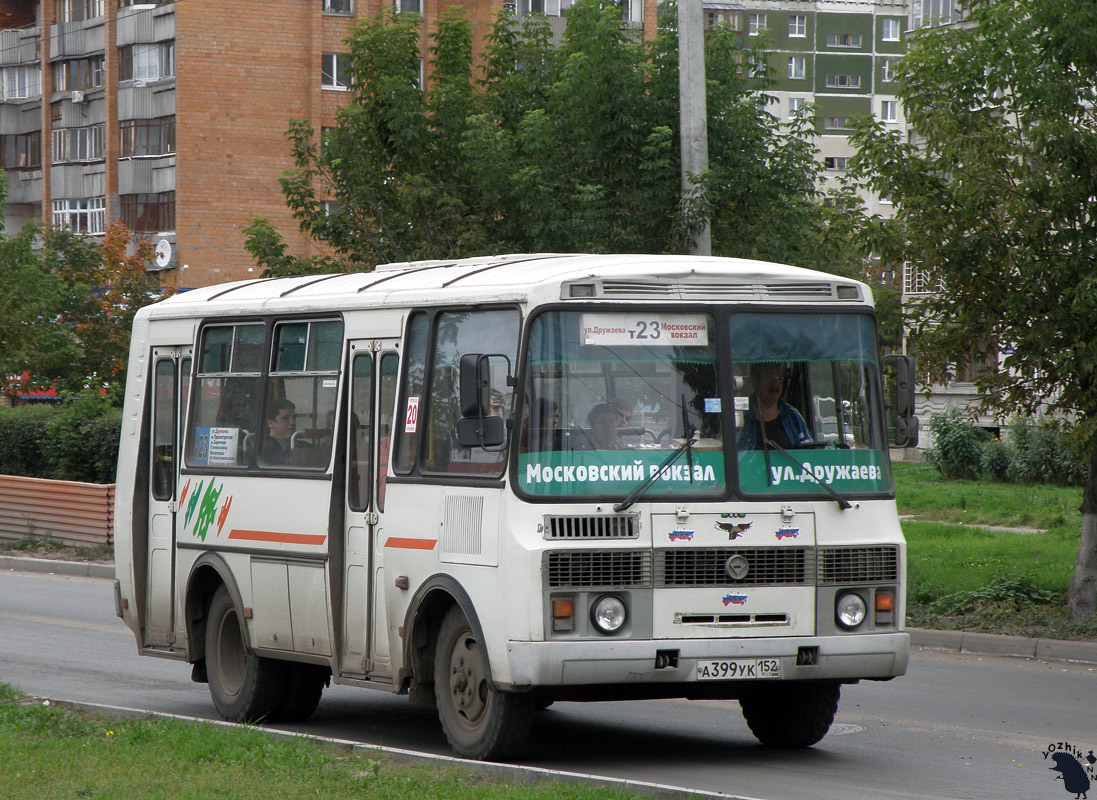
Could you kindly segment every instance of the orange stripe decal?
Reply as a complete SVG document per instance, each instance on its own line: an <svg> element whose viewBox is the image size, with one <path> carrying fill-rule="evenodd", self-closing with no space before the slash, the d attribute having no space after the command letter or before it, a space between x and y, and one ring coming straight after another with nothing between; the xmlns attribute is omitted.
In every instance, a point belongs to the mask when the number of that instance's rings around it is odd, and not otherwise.
<svg viewBox="0 0 1097 800"><path fill-rule="evenodd" d="M325 534L305 534L250 530L232 529L229 534L229 539L235 539L251 541L312 545L322 545L327 538Z"/></svg>
<svg viewBox="0 0 1097 800"><path fill-rule="evenodd" d="M401 538L403 537L389 537L386 541L385 548L391 548L429 550L433 550L437 543L437 539Z"/></svg>

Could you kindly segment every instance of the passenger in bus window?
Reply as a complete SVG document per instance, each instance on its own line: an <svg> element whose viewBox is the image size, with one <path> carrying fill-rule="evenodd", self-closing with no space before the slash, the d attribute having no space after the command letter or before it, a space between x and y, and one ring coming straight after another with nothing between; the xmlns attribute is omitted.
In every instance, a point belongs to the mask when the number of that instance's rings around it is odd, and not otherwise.
<svg viewBox="0 0 1097 800"><path fill-rule="evenodd" d="M752 388L750 407L738 436L738 450L762 449L762 431L763 427L765 439L787 449L813 441L802 416L796 409L782 399L788 375L788 366L775 362L762 362L751 366L750 373Z"/></svg>
<svg viewBox="0 0 1097 800"><path fill-rule="evenodd" d="M262 457L262 463L267 466L281 466L289 464L291 452L291 440L296 428L296 407L290 400L282 398L274 400L269 403L267 410L267 435L264 442Z"/></svg>
<svg viewBox="0 0 1097 800"><path fill-rule="evenodd" d="M624 446L618 438L618 425L620 418L619 412L610 403L599 403L592 408L588 415L588 424L590 428L589 438L593 449L604 450L622 449Z"/></svg>

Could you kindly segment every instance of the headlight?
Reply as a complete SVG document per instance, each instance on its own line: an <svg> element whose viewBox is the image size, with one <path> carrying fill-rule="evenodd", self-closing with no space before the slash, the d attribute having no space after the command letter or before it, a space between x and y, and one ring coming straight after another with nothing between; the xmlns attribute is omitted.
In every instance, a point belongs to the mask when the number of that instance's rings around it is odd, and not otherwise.
<svg viewBox="0 0 1097 800"><path fill-rule="evenodd" d="M591 606L591 621L598 630L607 634L615 633L624 625L627 615L625 604L620 598L614 595L605 595L598 598Z"/></svg>
<svg viewBox="0 0 1097 800"><path fill-rule="evenodd" d="M859 595L853 592L849 592L840 596L836 603L836 619L841 626L848 629L856 628L864 621L866 614L866 605L864 599Z"/></svg>

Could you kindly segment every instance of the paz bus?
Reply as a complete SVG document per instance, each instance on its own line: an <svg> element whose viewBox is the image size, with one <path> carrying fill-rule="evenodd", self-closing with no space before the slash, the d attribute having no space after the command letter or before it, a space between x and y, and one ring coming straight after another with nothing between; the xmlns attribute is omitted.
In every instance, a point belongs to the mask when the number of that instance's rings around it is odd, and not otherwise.
<svg viewBox="0 0 1097 800"><path fill-rule="evenodd" d="M556 701L664 698L737 699L752 733L768 746L811 746L825 736L837 709L841 685L903 675L910 650L904 627L906 551L895 506L885 408L899 408L889 427L909 439L913 412L910 380L899 380L895 402L886 402L870 288L863 283L814 271L749 260L685 256L529 254L387 265L367 273L248 280L193 290L140 310L133 325L116 492L116 611L135 634L139 654L187 661L223 718L244 721L305 720L331 682L409 695L410 703L434 704L450 746L462 757L501 759L517 755L539 710Z"/></svg>

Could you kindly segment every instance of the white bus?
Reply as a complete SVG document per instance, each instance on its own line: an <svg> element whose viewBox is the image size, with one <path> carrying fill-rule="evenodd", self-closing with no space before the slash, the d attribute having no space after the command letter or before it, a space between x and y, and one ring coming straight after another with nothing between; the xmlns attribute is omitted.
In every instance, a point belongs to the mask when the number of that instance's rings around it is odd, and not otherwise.
<svg viewBox="0 0 1097 800"><path fill-rule="evenodd" d="M555 701L661 698L738 699L753 734L771 746L809 746L826 734L837 709L840 685L903 675L910 650L904 623L906 550L896 512L871 291L863 283L803 269L732 258L549 254L398 264L367 273L252 280L192 290L142 310L133 325L116 496L116 603L142 654L188 661L221 715L230 720L304 720L331 682L407 694L414 703L434 703L453 751L470 758L499 759L516 755L538 710ZM904 384L896 429L906 435L912 393Z"/></svg>

